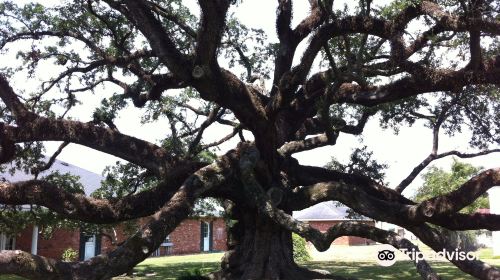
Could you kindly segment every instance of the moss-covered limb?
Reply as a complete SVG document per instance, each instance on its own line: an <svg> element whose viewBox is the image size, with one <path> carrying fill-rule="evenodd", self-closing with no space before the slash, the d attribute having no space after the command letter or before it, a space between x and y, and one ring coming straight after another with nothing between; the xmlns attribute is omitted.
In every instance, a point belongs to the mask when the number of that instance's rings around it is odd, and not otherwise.
<svg viewBox="0 0 500 280"><path fill-rule="evenodd" d="M406 227L412 232L425 244L431 248L436 252L443 251L441 250L454 251L458 246L452 242L448 236L439 230L424 224L423 225ZM479 279L486 280L494 280L500 278L500 269L497 268L479 260L461 260L454 258L448 260L462 271Z"/></svg>
<svg viewBox="0 0 500 280"><path fill-rule="evenodd" d="M471 203L490 188L498 184L498 169L492 169L486 170L472 178L455 191L439 196L434 197L418 204L404 197L395 191L377 184L363 177L352 174L346 174L317 167L300 166L293 170L302 171L301 177L308 177L306 181L299 177L299 182L307 183L321 180L325 181L298 188L289 194L284 204L288 209L297 210L302 209L323 201L336 200L352 208L359 213L372 218L398 224L417 224L428 222L453 230L466 230L479 229L500 230L500 215L494 214L463 214L457 212Z"/></svg>
<svg viewBox="0 0 500 280"><path fill-rule="evenodd" d="M257 180L254 174L254 168L259 158L259 153L255 148L250 146L243 151L239 164L241 176L247 196L250 197L260 213L266 216L284 228L300 235L313 243L316 248L320 251L324 251L328 249L334 240L342 236L356 236L370 239L382 243L389 244L399 249L405 249L409 251L415 250L416 252L420 252L417 246L413 245L410 241L400 237L395 233L376 228L361 222L345 222L332 226L324 233L314 228L308 224L294 219L293 217L282 210L277 208L265 192ZM423 279L440 279L425 260L415 261L416 267Z"/></svg>
<svg viewBox="0 0 500 280"><path fill-rule="evenodd" d="M124 273L150 255L154 250L158 248L167 235L183 220L189 215L196 199L205 192L220 185L233 174L232 162L236 151L231 151L226 155L221 157L214 163L202 168L189 176L166 204L152 216L151 220L123 244L108 254L99 255L89 260L80 262L66 263L47 258L32 255L25 252L15 251L3 251L0 255L0 273L13 273L31 279L107 279Z"/></svg>
<svg viewBox="0 0 500 280"><path fill-rule="evenodd" d="M61 272L66 268L69 268L69 263L58 262L52 259L30 254L26 252L18 250L14 250L12 251L3 251L0 254L0 274L14 274L31 279L45 279L49 280L56 279L60 279Z"/></svg>
<svg viewBox="0 0 500 280"><path fill-rule="evenodd" d="M43 180L33 180L21 182L4 182L0 183L0 203L10 205L19 205L28 204L44 206L66 218L98 224L106 224L129 220L150 215L159 210L175 193L183 183L191 174L205 164L187 164L171 169L170 176L153 188L128 196L117 199L100 199L66 191L61 187Z"/></svg>

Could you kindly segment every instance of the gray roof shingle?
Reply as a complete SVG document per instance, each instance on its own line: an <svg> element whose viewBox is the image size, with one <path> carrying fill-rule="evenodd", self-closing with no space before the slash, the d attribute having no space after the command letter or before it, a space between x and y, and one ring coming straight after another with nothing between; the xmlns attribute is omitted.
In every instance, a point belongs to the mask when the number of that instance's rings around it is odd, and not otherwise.
<svg viewBox="0 0 500 280"><path fill-rule="evenodd" d="M298 211L293 211L293 217L301 221L325 221L348 220L352 219L347 218L348 214L348 207L344 206L339 206L336 202L332 201L327 201L325 202L319 203L308 208Z"/></svg>
<svg viewBox="0 0 500 280"><path fill-rule="evenodd" d="M56 160L49 170L44 171L39 175L47 175L56 170L63 174L65 173L69 173L80 177L79 181L84 187L85 194L89 195L93 192L100 187L101 182L104 178L100 175L93 172L89 171L68 163L58 160ZM0 173L0 177L10 182L24 181L34 179L34 176L26 173L18 169L12 176L9 172ZM45 159L48 161L48 158Z"/></svg>

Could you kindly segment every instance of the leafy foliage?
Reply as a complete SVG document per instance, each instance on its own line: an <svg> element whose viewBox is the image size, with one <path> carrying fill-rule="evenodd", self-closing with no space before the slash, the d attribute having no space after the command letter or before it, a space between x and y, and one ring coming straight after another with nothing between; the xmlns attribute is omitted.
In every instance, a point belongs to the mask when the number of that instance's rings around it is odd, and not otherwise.
<svg viewBox="0 0 500 280"><path fill-rule="evenodd" d="M293 250L293 257L295 261L300 262L310 261L312 258L309 253L307 247L307 243L305 239L300 236L296 234L292 234Z"/></svg>
<svg viewBox="0 0 500 280"><path fill-rule="evenodd" d="M310 177L311 183L292 172L304 168L295 166L294 153L334 144L340 134L361 135L368 118L377 115L381 127L395 130L421 122L433 131L433 151L428 160L438 158L438 136L443 132L450 136L470 130L469 146L483 150L500 143L499 93L493 76L497 74L499 42L493 19L498 20L499 4L492 0L478 1L439 0L425 3L420 0L398 0L376 5L370 0L347 2L342 9L331 10L332 1L311 1L310 17L295 24L291 1L279 1L275 31L280 43L269 42L270 36L262 29L248 27L233 14L229 4L237 5L243 1L200 1L200 19L181 0L119 1L68 1L56 7L33 3L22 6L8 0L0 3L0 51L17 56L1 70L12 81L19 76L30 79L30 83L16 86L14 97L2 98L6 106L0 105L0 117L10 130L28 130L4 144L17 143L16 160L1 169L18 169L39 179L37 170L44 162L43 141L55 140L81 144L131 161L106 168L104 184L92 195L113 202L156 187L164 174L185 175L181 165L202 166L215 160L216 150L234 137L245 143L250 133L261 156L253 171L263 193L276 188L279 198L262 207L264 200L245 190L245 172L231 172L234 188L214 188L215 192L197 193L199 181L189 176L194 190L186 186L185 201L169 205L193 206L194 198L208 194L231 199L238 207L233 217L244 236L249 235L258 245L259 232L273 227L259 226L265 211L270 218L275 207L288 213L302 205L281 200L309 195L308 191L294 192L330 179ZM324 192L325 199L337 199L368 215L394 221L400 225L415 225L407 221L427 218L386 214L381 199L403 209L405 199L386 189L384 170L388 165L376 161L368 147L355 148L347 162L331 161L327 167L344 173L341 180L360 186L370 180L380 184L362 196L340 197L344 192ZM40 206L6 207L0 213L0 230L17 221L10 229L15 231L30 223L40 225L45 237L62 227L78 227L89 233L112 231L117 224L101 226L68 221ZM435 168L424 175L426 182L416 197L420 201L452 190L480 170L456 163L451 173ZM162 132L154 144L122 134L114 122L130 105L140 108L141 123L156 123ZM83 192L75 177L57 173L43 178L75 194ZM221 199L196 200L192 216L219 215ZM307 259L306 242L294 235L294 253L297 260ZM125 250L110 254L110 261L135 265L143 255L128 255L128 260L117 260ZM209 126L224 125L233 131L212 141ZM135 235L147 243L164 233L155 224L148 233ZM58 134L41 137L46 133L32 128L42 119ZM16 99L35 115L32 120L21 115L11 101ZM236 256L254 254L245 248L249 242L234 245ZM79 106L94 105L87 92L102 102L96 108L77 110ZM120 224L132 232L139 227L135 220ZM462 212L471 213L482 206L483 198ZM112 220L126 219L125 211L136 210L131 207L119 212ZM243 154L238 147L229 157L228 164ZM166 204L159 198L148 214ZM182 216L173 214L174 221L162 227L174 226ZM431 238L430 243L440 242L437 246L447 245L445 241ZM458 236L454 242L462 244L467 237ZM124 265L108 273L119 274ZM443 217L433 217L432 223L438 223ZM412 181L418 174L410 175L406 181ZM196 270L191 277L202 277ZM271 218L270 225L281 222ZM163 218L155 222L171 221Z"/></svg>
<svg viewBox="0 0 500 280"><path fill-rule="evenodd" d="M65 249L61 256L61 259L64 261L69 262L74 261L76 260L78 256L78 252L76 251L72 248L69 248Z"/></svg>
<svg viewBox="0 0 500 280"><path fill-rule="evenodd" d="M423 186L419 188L414 197L416 201L420 202L435 196L446 194L456 189L481 170L481 167L475 167L470 164L461 162L454 160L450 171L446 171L440 168L435 167L431 167L429 171L422 175L424 182ZM462 213L474 213L480 208L489 208L489 204L487 196L485 195L479 198L472 204L461 210Z"/></svg>
<svg viewBox="0 0 500 280"><path fill-rule="evenodd" d="M177 280L206 280L210 278L203 276L203 271L199 268L193 268L183 273L181 276L177 277Z"/></svg>
<svg viewBox="0 0 500 280"><path fill-rule="evenodd" d="M70 220L64 219L59 215L43 207L32 205L26 205L24 206L3 206L0 212L0 231L10 234L16 234L18 233L28 226L35 224L39 226L42 237L49 238L55 230L61 228L74 229L79 227L84 224ZM83 193L83 186L79 181L79 177L68 173L62 174L58 171L54 171L40 178L41 179L61 187L67 191L73 193Z"/></svg>
<svg viewBox="0 0 500 280"><path fill-rule="evenodd" d="M107 166L104 171L104 179L101 183L101 186L91 195L98 198L119 198L154 187L158 182L156 178L150 174L143 168L141 168L136 165L129 163L116 162L115 166Z"/></svg>
<svg viewBox="0 0 500 280"><path fill-rule="evenodd" d="M330 162L325 165L326 168L343 172L350 174L355 174L367 176L373 178L374 180L382 182L385 176L384 169L388 168L387 164L379 163L374 159L372 157L374 153L367 150L369 149L365 146L361 148L356 148L351 154L350 159L348 164L344 164L332 158Z"/></svg>

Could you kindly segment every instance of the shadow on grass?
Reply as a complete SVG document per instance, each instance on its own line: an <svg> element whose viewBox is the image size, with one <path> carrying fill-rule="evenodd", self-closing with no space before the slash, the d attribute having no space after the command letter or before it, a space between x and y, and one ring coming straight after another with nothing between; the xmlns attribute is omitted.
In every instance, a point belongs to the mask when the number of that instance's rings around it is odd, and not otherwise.
<svg viewBox="0 0 500 280"><path fill-rule="evenodd" d="M301 264L311 269L319 269L326 270L335 275L360 279L413 279L417 280L422 279L418 273L413 263L409 261L399 261L392 266L388 267L384 267L372 262L328 262L309 262ZM450 264L443 262L432 262L430 264L443 279L455 280L453 279L476 279L465 274Z"/></svg>
<svg viewBox="0 0 500 280"><path fill-rule="evenodd" d="M112 279L118 280L139 279L175 279L179 277L190 273L196 270L196 269L200 269L203 275L209 274L211 272L219 270L220 266L220 262L189 262L185 263L178 263L164 264L160 266L158 265L145 264L137 266L134 270L135 274L134 277L116 277Z"/></svg>
<svg viewBox="0 0 500 280"><path fill-rule="evenodd" d="M319 269L326 270L335 275L360 279L392 279L390 280L403 279L416 280L421 279L414 266L410 261L399 261L391 267L384 267L372 262L366 262L313 261L301 263L302 266L312 269ZM137 280L160 279L174 279L194 271L199 268L204 276L220 268L220 261L207 261L199 262L195 261L185 262L177 262L169 263L167 258L157 258L154 263L143 263L134 268L135 276L131 277L122 276L113 278L115 280ZM435 270L444 280L468 280L474 278L465 274L451 264L446 262L431 262L430 264ZM1 280L6 280L23 279L21 278L5 276L0 276Z"/></svg>

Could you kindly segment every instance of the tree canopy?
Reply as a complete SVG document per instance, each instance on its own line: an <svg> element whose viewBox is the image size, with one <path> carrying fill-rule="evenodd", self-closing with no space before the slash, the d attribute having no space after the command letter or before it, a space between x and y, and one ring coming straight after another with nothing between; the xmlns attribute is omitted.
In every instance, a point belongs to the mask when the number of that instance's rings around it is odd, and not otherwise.
<svg viewBox="0 0 500 280"><path fill-rule="evenodd" d="M418 202L424 201L435 196L443 195L458 188L468 180L475 175L477 175L482 168L473 166L473 165L454 160L450 172L446 171L441 168L432 166L429 171L425 172L422 176L424 180L424 184L418 189L414 199ZM471 204L463 208L460 212L465 213L472 214L481 208L489 208L488 196L485 194Z"/></svg>
<svg viewBox="0 0 500 280"><path fill-rule="evenodd" d="M0 50L9 63L0 71L0 162L14 164L35 174L31 181L0 183L0 203L7 206L38 205L68 220L105 225L151 216L151 220L113 251L84 262L64 262L18 251L0 252L0 273L12 273L32 279L106 279L124 273L150 255L176 226L192 212L196 199L207 197L223 200L226 213L235 222L229 230L228 249L214 278L227 279L304 279L337 277L299 267L293 260L292 232L303 237L324 252L336 238L347 235L364 237L402 249L419 250L415 245L400 236L359 221L345 221L323 232L292 218L292 212L332 199L365 216L405 227L435 251L454 250L456 246L443 230L500 229L500 215L459 212L500 182L500 168L481 171L455 189L417 202L401 194L431 162L449 156L469 158L500 151L500 106L499 2L491 0L396 0L384 5L362 0L338 9L331 0L311 0L308 15L295 21L293 0L275 0L275 42L262 30L243 25L231 11L243 1L199 0L197 8L178 0L67 0L53 7L38 3L19 5L14 1L0 1ZM333 162L329 168L303 165L294 158L294 154L336 144L337 139L346 135L361 137L368 121L397 132L401 127L423 122L432 132L429 155L392 189L383 180L382 164L371 160L369 147L356 149L347 164ZM128 163L113 170L126 176L114 181L111 176L97 198L69 190L60 182L37 177L36 166L44 166L43 142L60 141L62 150L68 144L78 144L120 158ZM115 122L131 105L140 109L142 122L156 124L156 129L164 131L164 138L156 143L145 141L143 135L127 135ZM461 270L479 279L499 279L500 270L480 261L449 260ZM469 147L464 150L440 151L438 138L443 134L469 138ZM426 261L414 261L419 274L426 279L439 279ZM224 127L228 133L213 141L206 138L212 127ZM226 143L238 143L230 150L217 154L217 148ZM407 148L427 143L418 139ZM93 107L93 111L82 114L85 105ZM14 82L21 76L30 83ZM102 103L91 103L96 96Z"/></svg>

